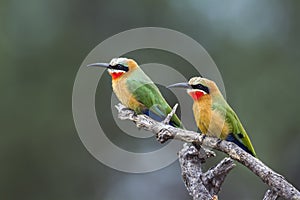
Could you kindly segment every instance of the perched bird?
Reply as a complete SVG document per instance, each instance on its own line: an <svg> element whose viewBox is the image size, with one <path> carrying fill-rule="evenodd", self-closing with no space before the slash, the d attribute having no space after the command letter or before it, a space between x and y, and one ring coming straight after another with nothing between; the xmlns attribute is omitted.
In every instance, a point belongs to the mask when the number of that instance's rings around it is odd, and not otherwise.
<svg viewBox="0 0 300 200"><path fill-rule="evenodd" d="M190 79L188 83L178 83L168 86L168 88L179 87L187 89L187 93L191 96L194 101L193 106L194 117L197 125L203 134L207 134L209 136L217 137L223 140L227 140L236 144L244 150L254 156L257 156L248 136L239 119L236 114L226 101L219 90L216 84L212 81L205 78L199 77L195 77Z"/></svg>
<svg viewBox="0 0 300 200"><path fill-rule="evenodd" d="M129 108L133 110L138 114L145 114L158 121L162 121L172 110L168 103L166 101L157 87L151 80L142 70L138 65L133 59L123 58L113 58L110 63L96 63L88 65L88 67L104 67L108 69L108 73L112 76L112 87L115 94L122 104ZM182 127L182 124L176 114L170 119L170 125L177 127Z"/></svg>

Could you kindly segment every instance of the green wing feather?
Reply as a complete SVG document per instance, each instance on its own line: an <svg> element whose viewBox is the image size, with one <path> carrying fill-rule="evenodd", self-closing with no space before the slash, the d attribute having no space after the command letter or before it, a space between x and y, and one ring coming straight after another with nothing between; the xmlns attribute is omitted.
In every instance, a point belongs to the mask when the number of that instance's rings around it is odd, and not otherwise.
<svg viewBox="0 0 300 200"><path fill-rule="evenodd" d="M235 139L239 141L241 143L255 156L256 156L256 154L251 142L248 136L239 119L236 114L233 110L227 103L225 100L221 102L217 102L213 104L212 109L217 111L221 113L222 115L226 114L225 118L226 122L229 127L230 131L228 134L232 133Z"/></svg>
<svg viewBox="0 0 300 200"><path fill-rule="evenodd" d="M136 76L131 76L126 82L128 90L132 93L134 98L141 103L146 106L149 110L151 112L163 119L167 116L167 114L171 112L172 110L171 108L163 97L156 85L141 71L139 71L139 74L133 74ZM177 126L178 127L182 127L181 121L179 119L176 114L171 118L171 122Z"/></svg>

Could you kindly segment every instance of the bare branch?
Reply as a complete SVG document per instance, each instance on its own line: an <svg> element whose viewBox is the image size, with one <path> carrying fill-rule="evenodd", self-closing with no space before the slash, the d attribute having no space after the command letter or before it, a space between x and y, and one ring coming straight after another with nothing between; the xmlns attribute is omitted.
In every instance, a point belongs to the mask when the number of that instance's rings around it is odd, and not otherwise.
<svg viewBox="0 0 300 200"><path fill-rule="evenodd" d="M267 190L267 191L263 199L264 200L276 200L278 196L279 195L275 194L277 193L272 190Z"/></svg>
<svg viewBox="0 0 300 200"><path fill-rule="evenodd" d="M178 103L176 103L172 110L167 116L164 120L163 123L165 124L169 124L170 121L172 117L175 113L178 106Z"/></svg>
<svg viewBox="0 0 300 200"><path fill-rule="evenodd" d="M205 186L200 180L199 178L202 176L201 161L199 157L200 156L199 152L195 147L191 145L192 146L185 145L183 149L179 152L179 161L181 166L182 172L182 176L187 189L189 193L193 198L193 200L208 200L213 198L213 197L209 192Z"/></svg>
<svg viewBox="0 0 300 200"><path fill-rule="evenodd" d="M182 176L187 189L194 200L211 199L217 199L217 195L226 176L235 165L232 159L228 158L223 159L219 164L211 169L204 173L203 174L201 166L203 162L208 158L215 155L210 152L212 151L202 148L201 147L199 151L195 146L186 143L183 148L179 152L179 160L182 171Z"/></svg>
<svg viewBox="0 0 300 200"><path fill-rule="evenodd" d="M135 115L134 112L125 107L121 104L116 106L119 112L119 118L123 120L128 119L135 122L138 127L151 131L156 134L160 142L164 142L169 139L175 139L180 140L185 142L194 143L215 149L223 152L229 155L233 159L239 162L251 170L255 174L274 191L277 195L287 199L300 200L300 192L282 176L271 169L263 163L258 159L252 156L240 148L235 144L231 142L226 141L211 137L206 137L196 132L181 129L170 126L160 122L158 122L145 115Z"/></svg>
<svg viewBox="0 0 300 200"><path fill-rule="evenodd" d="M218 194L219 190L220 191L222 183L224 182L227 175L236 165L234 163L232 159L227 157L228 158L225 158L216 166L208 170L201 178L206 187L210 189L210 194Z"/></svg>

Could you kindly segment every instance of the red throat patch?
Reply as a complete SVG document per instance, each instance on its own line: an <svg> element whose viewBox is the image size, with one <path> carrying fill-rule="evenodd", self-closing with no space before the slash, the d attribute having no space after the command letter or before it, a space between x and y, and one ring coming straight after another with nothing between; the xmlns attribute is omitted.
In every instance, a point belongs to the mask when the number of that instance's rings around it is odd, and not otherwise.
<svg viewBox="0 0 300 200"><path fill-rule="evenodd" d="M113 72L109 74L112 76L112 79L116 79L123 75L125 73L121 72Z"/></svg>
<svg viewBox="0 0 300 200"><path fill-rule="evenodd" d="M195 101L199 100L205 93L201 91L197 90L198 91L193 91L189 92L189 94L193 99Z"/></svg>

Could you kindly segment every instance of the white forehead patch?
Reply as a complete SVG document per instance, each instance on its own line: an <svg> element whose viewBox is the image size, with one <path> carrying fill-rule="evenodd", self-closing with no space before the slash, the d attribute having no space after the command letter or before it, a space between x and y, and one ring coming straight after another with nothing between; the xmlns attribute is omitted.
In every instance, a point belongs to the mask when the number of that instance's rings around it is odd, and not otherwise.
<svg viewBox="0 0 300 200"><path fill-rule="evenodd" d="M190 79L189 82L190 85L196 85L200 83L202 82L200 81L204 78L198 77L194 77Z"/></svg>
<svg viewBox="0 0 300 200"><path fill-rule="evenodd" d="M114 66L118 64L127 63L125 62L129 59L125 58L113 58L110 62L109 64L112 66Z"/></svg>

